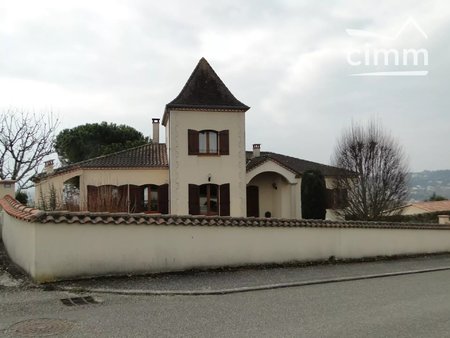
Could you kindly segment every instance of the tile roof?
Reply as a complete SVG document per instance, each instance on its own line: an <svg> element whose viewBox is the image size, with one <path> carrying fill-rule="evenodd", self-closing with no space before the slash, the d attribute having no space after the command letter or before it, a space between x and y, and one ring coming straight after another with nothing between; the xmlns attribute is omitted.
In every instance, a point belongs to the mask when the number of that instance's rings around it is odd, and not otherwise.
<svg viewBox="0 0 450 338"><path fill-rule="evenodd" d="M235 111L246 111L250 108L238 100L234 96L205 59L201 58L182 90L176 98L166 105L163 121L163 125L166 125L168 111L172 109L216 110Z"/></svg>
<svg viewBox="0 0 450 338"><path fill-rule="evenodd" d="M56 169L50 174L42 173L34 176L33 180L36 182L43 178L52 176L67 172L72 170L86 168L107 168L111 169L124 168L168 168L169 164L168 161L166 145L162 143L151 143L101 156L61 167Z"/></svg>
<svg viewBox="0 0 450 338"><path fill-rule="evenodd" d="M247 171L250 171L255 168L261 165L267 161L271 160L288 169L300 175L309 170L319 170L324 176L328 176L351 175L352 173L342 169L335 167L288 156L271 152L261 152L259 157L252 158L254 152L248 151L246 152L247 162Z"/></svg>
<svg viewBox="0 0 450 338"><path fill-rule="evenodd" d="M450 224L397 223L356 221L329 221L323 220L289 219L261 218L227 217L189 216L167 215L158 215L115 213L70 212L66 211L49 212L45 212L24 206L9 195L0 200L0 206L10 215L16 218L31 222L39 223L70 224L88 224L139 225L172 226L211 226L234 227L298 227L339 228L356 228L401 229L450 230Z"/></svg>
<svg viewBox="0 0 450 338"><path fill-rule="evenodd" d="M21 220L30 221L34 221L45 212L39 210L28 207L22 204L9 195L5 195L0 201L0 205L4 210L7 213L11 216Z"/></svg>
<svg viewBox="0 0 450 338"><path fill-rule="evenodd" d="M419 208L427 212L429 212L450 211L450 200L445 200L441 201L431 201L423 202L413 203L407 206L411 206Z"/></svg>

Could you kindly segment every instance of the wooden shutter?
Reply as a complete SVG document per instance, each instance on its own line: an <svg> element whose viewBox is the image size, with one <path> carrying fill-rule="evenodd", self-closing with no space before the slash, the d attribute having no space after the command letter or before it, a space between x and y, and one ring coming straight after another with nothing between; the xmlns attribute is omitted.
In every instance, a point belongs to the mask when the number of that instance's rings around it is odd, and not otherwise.
<svg viewBox="0 0 450 338"><path fill-rule="evenodd" d="M200 213L199 189L199 186L193 184L189 184L189 214L192 215L199 215Z"/></svg>
<svg viewBox="0 0 450 338"><path fill-rule="evenodd" d="M168 214L168 184L164 184L164 185L159 186L158 191L158 198L159 212L162 214Z"/></svg>
<svg viewBox="0 0 450 338"><path fill-rule="evenodd" d="M224 185L220 185L220 202L219 200L220 206L220 216L230 216L230 184L222 184Z"/></svg>
<svg viewBox="0 0 450 338"><path fill-rule="evenodd" d="M197 155L199 152L199 132L195 130L189 129L188 132L188 155Z"/></svg>
<svg viewBox="0 0 450 338"><path fill-rule="evenodd" d="M347 189L338 189L338 203L337 208L342 209L348 207L349 203L348 200L348 193Z"/></svg>
<svg viewBox="0 0 450 338"><path fill-rule="evenodd" d="M98 211L98 187L90 185L88 185L87 188L87 207L88 211Z"/></svg>
<svg viewBox="0 0 450 338"><path fill-rule="evenodd" d="M335 199L335 189L326 189L326 209L334 209Z"/></svg>
<svg viewBox="0 0 450 338"><path fill-rule="evenodd" d="M222 155L229 155L229 132L228 130L224 130L219 132L219 154Z"/></svg>
<svg viewBox="0 0 450 338"><path fill-rule="evenodd" d="M121 212L127 212L128 210L128 185L122 185L116 188L118 188L118 200L116 201L117 203L117 210Z"/></svg>
<svg viewBox="0 0 450 338"><path fill-rule="evenodd" d="M129 211L131 213L143 212L143 196L142 192L141 187L134 185L129 185ZM120 201L119 206L121 208L123 208L123 205ZM123 193L128 193L126 190ZM119 189L119 193L122 193L122 190L121 192ZM122 201L122 199L119 200Z"/></svg>
<svg viewBox="0 0 450 338"><path fill-rule="evenodd" d="M247 217L259 217L259 190L258 186L247 186Z"/></svg>

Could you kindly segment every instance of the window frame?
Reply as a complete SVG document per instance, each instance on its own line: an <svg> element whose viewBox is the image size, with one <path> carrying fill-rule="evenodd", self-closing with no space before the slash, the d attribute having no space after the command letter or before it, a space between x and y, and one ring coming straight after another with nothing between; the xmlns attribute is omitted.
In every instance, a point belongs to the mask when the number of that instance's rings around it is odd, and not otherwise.
<svg viewBox="0 0 450 338"><path fill-rule="evenodd" d="M219 132L214 130L202 130L198 132L198 142L199 144L198 155L219 155ZM211 136L215 134L215 151L211 151ZM205 135L205 151L202 151L201 146L200 148L201 143L201 139L202 135Z"/></svg>
<svg viewBox="0 0 450 338"><path fill-rule="evenodd" d="M188 129L188 155L205 156L219 156L230 155L230 135L229 130L220 130L206 129L198 131L199 130ZM205 143L205 150L200 151L200 138L202 138L202 143ZM214 144L213 146L211 141L213 133L215 136ZM214 146L214 151L212 150Z"/></svg>
<svg viewBox="0 0 450 338"><path fill-rule="evenodd" d="M144 186L143 185L142 194L142 204L143 204L142 208L144 212L149 213L158 213L160 212L160 208L159 197L160 199L159 192L159 186L154 184L148 184ZM154 210L151 209L151 195L152 191L157 193L156 194L156 209ZM145 193L147 189L147 201L145 198Z"/></svg>
<svg viewBox="0 0 450 338"><path fill-rule="evenodd" d="M216 216L220 214L220 186L216 184L208 183L207 184L203 184L198 186L199 188L199 197L200 211L200 215L209 216ZM206 213L202 212L200 201L202 197L201 192L202 187L206 187L206 204L207 208ZM217 202L216 203L216 211L211 211L211 201L212 203L211 194L211 188L213 185L216 189L216 195L215 197Z"/></svg>

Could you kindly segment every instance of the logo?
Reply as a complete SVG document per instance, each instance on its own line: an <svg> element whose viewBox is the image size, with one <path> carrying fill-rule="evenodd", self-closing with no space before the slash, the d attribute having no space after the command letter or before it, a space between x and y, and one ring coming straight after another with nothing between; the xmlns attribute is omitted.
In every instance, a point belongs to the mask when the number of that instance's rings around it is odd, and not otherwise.
<svg viewBox="0 0 450 338"><path fill-rule="evenodd" d="M406 29L410 32L414 31L421 42L428 39L427 35L424 31L414 19L415 18L409 17L394 36L388 36L363 30L353 29L346 29L347 34L355 40L358 44L362 43L362 46L358 48L353 48L347 51L347 61L349 65L357 69L357 72L350 74L352 76L424 76L428 75L429 54L426 48L408 46L410 47L399 48L398 45L402 42L400 38Z"/></svg>

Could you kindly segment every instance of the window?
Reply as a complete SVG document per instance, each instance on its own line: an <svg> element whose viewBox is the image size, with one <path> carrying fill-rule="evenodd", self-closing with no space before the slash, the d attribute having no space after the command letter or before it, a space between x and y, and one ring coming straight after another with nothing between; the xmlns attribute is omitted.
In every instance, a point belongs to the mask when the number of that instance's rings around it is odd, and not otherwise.
<svg viewBox="0 0 450 338"><path fill-rule="evenodd" d="M332 189L328 189L326 190L327 200L327 204L326 208L329 209L342 209L348 207L349 204L348 199L348 194L347 189L343 189L336 188Z"/></svg>
<svg viewBox="0 0 450 338"><path fill-rule="evenodd" d="M220 131L220 132L212 130L206 130L198 131L190 129L188 131L188 155L229 155L229 131L227 130Z"/></svg>
<svg viewBox="0 0 450 338"><path fill-rule="evenodd" d="M189 214L194 215L213 215L230 216L230 185L228 184L219 185L213 184L207 184L199 185L189 184Z"/></svg>
<svg viewBox="0 0 450 338"><path fill-rule="evenodd" d="M168 214L168 184L160 185L145 185L140 187L141 195L141 208L139 212L159 213L164 214Z"/></svg>
<svg viewBox="0 0 450 338"><path fill-rule="evenodd" d="M158 186L154 185L149 185L144 187L143 192L143 210L146 211L150 211L155 212L159 211L159 197L158 190L159 190Z"/></svg>
<svg viewBox="0 0 450 338"><path fill-rule="evenodd" d="M141 186L126 184L127 185L115 186L107 185L98 187L89 185L87 187L88 192L87 201L89 211L126 212L134 213L149 212L158 212L162 214L168 214L168 184L158 185L147 184Z"/></svg>
<svg viewBox="0 0 450 338"><path fill-rule="evenodd" d="M200 131L199 134L199 154L217 154L218 152L218 133L215 131Z"/></svg>
<svg viewBox="0 0 450 338"><path fill-rule="evenodd" d="M217 215L219 210L218 199L218 186L214 184L204 184L199 187L199 196L200 210L200 214L205 215Z"/></svg>

